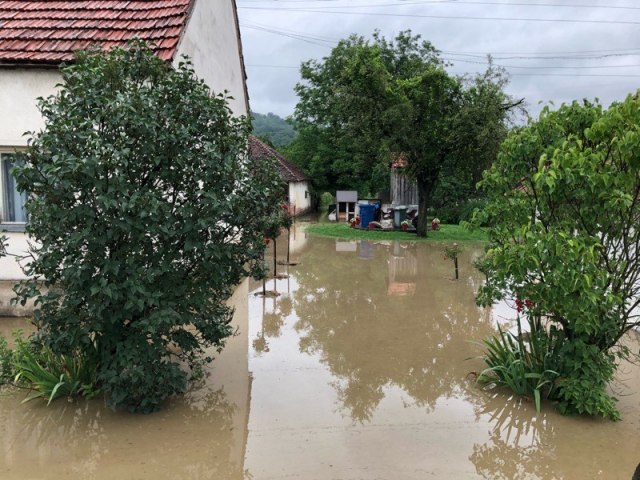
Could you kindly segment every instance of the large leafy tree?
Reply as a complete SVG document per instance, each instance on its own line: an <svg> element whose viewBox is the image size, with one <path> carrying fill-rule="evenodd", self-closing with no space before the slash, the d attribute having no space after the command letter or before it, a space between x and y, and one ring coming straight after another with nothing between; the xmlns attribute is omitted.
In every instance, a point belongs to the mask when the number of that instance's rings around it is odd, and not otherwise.
<svg viewBox="0 0 640 480"><path fill-rule="evenodd" d="M620 341L627 331L639 325L640 231L637 227L640 216L640 159L638 155L640 114L640 103L637 94L605 110L597 103L584 102L561 106L556 112L545 108L538 120L512 133L503 145L497 162L485 175L481 185L491 202L476 220L489 224L490 245L481 266L487 275L487 283L480 290L479 300L485 304L510 296L515 297L532 333L548 349L542 367L558 375L548 392L564 412L583 412L617 418L618 413L605 388L615 372L614 353L627 353ZM520 343L513 358L528 358ZM548 322L547 328L540 328L543 320Z"/></svg>
<svg viewBox="0 0 640 480"><path fill-rule="evenodd" d="M111 406L146 412L157 409L165 397L185 390L188 377L178 363L197 365L205 356L205 347L221 348L233 330L230 323L233 312L225 303L242 277L258 271L264 247L261 219L273 212L281 189L273 163L252 161L247 155L248 120L233 116L223 96L216 96L197 78L187 60L174 69L161 60L143 43L133 42L129 48L79 53L74 63L62 69L63 85L58 94L39 103L47 127L33 137L23 165L14 169L19 189L28 192L29 233L39 246L28 271L32 279L17 288L22 301L36 296L35 323L39 329L34 340L61 354L96 358L97 376Z"/></svg>
<svg viewBox="0 0 640 480"><path fill-rule="evenodd" d="M409 162L408 171L417 180L420 194L419 235L426 235L426 214L442 173L461 175L468 185L479 179L480 172L494 160L499 143L505 136L509 111L516 104L503 92L506 81L503 72L490 66L485 74L469 79L449 75L434 46L408 31L400 33L392 42L375 33L372 41L356 35L344 40L322 62L312 61L304 63L301 70L303 81L295 88L300 98L294 116L295 126L300 134L286 152L306 169L314 180L317 189L354 188L365 195L389 188L389 168L393 154L402 151Z"/></svg>

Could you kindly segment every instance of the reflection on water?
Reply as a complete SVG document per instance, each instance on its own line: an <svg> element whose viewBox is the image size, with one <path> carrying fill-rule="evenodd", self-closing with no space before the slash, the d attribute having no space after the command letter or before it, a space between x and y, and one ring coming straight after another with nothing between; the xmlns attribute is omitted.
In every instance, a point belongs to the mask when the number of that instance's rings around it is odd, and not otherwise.
<svg viewBox="0 0 640 480"><path fill-rule="evenodd" d="M170 401L162 411L147 416L113 412L105 408L102 401L56 401L49 407L39 401L20 404L26 393L3 390L0 399L0 478L5 479L158 479L187 479L200 480L215 478L240 480L248 476L244 466L250 391L246 337L239 336L230 341L228 347L209 369L210 374L204 381L181 398ZM236 309L235 324L246 333L248 287L246 282L239 287L231 302ZM19 322L9 321L6 326L13 326Z"/></svg>
<svg viewBox="0 0 640 480"><path fill-rule="evenodd" d="M233 298L239 333L216 361L206 382L154 415L138 416L107 411L100 402L57 402L49 409L40 402L19 405L22 393L0 396L0 478L145 479L375 479L401 478L570 479L578 478L629 479L640 458L640 368L628 365L621 370L620 384L616 385L623 422L614 423L584 418L560 417L548 404L540 415L529 401L479 389L468 374L481 368L480 347L471 342L492 335L496 319L508 321L509 309L487 311L475 306L474 295L483 278L470 266L482 249L466 246L460 258L460 280L454 282L451 262L443 259L444 247L430 244L339 241L306 237L299 231L295 251L296 267L280 267L290 277L269 281L267 288L281 294L273 299L254 295L262 284L245 282Z"/></svg>
<svg viewBox="0 0 640 480"><path fill-rule="evenodd" d="M62 401L49 408L41 404L11 405L11 415L4 411L0 422L3 439L1 462L4 466L2 478L80 478L84 479L113 478L171 478L197 479L218 478L243 479L243 449L236 448L245 441L234 433L234 416L238 415L238 406L228 401L224 390L205 390L184 399L152 417L139 417L107 411L100 402L85 402L69 403ZM4 398L2 403L3 411L9 404Z"/></svg>
<svg viewBox="0 0 640 480"><path fill-rule="evenodd" d="M637 430L640 418L638 369L633 369L620 405L625 419L619 423L558 416L549 405L538 415L529 401L479 389L468 373L482 368L480 348L472 342L495 333L495 321L507 322L510 309L501 306L497 313L475 307L475 293L484 278L471 266L481 253L481 248L467 247L460 257L460 281L454 281L451 262L443 259L443 246L424 244L340 241L313 238L304 249L299 267L290 269L290 279L269 283L283 295L275 299L250 299L250 330L252 337L265 339L268 349L250 352L250 367L254 376L246 465L256 478L400 478L629 478L640 458Z"/></svg>
<svg viewBox="0 0 640 480"><path fill-rule="evenodd" d="M492 332L488 312L476 308L474 301L473 283L467 280L477 273L467 268L467 277L458 282L450 282L450 262L442 262L442 252L437 248L425 248L420 245L395 243L373 245L369 242L360 242L358 255L327 258L314 250L305 256L305 268L296 273L298 288L295 294L295 308L298 318L295 328L300 336L300 350L310 354L317 353L335 377L334 383L343 406L356 422L368 421L384 395L383 388L394 384L408 394L414 403L431 410L439 398L457 394L466 375L473 367L466 359L479 353L467 340L486 337ZM363 263L362 258L377 260Z"/></svg>

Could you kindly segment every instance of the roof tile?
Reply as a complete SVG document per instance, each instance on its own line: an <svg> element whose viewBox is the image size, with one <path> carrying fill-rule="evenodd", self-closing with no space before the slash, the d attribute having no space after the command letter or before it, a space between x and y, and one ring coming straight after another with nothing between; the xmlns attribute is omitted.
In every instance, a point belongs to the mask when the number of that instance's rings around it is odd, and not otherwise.
<svg viewBox="0 0 640 480"><path fill-rule="evenodd" d="M259 160L267 158L276 158L279 172L282 179L287 182L299 182L308 180L308 178L301 169L287 159L274 149L269 146L258 138L253 135L249 135L249 155L253 158Z"/></svg>
<svg viewBox="0 0 640 480"><path fill-rule="evenodd" d="M85 1L79 0L57 1L0 1L0 63L54 64L72 60L74 51L96 45L108 48L125 45L130 39L141 38L152 43L158 56L164 60L170 60L174 57L179 39L183 32L193 0L103 0Z"/></svg>

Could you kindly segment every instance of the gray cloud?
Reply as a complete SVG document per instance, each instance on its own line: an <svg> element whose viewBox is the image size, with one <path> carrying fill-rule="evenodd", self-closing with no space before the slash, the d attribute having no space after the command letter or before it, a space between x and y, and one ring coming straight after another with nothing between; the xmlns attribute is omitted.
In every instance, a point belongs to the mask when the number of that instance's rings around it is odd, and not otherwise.
<svg viewBox="0 0 640 480"><path fill-rule="evenodd" d="M259 0L239 0L238 4L252 110L264 113L273 112L284 117L291 114L297 101L293 87L299 80L298 68L302 61L321 58L329 54L331 49L324 40L336 41L353 33L369 36L378 28L387 38L409 28L444 52L462 52L495 53L495 63L505 65L512 76L508 90L513 96L525 98L533 115L540 111L539 102L569 102L575 99L599 97L604 104L623 98L640 87L640 77L625 77L621 75L640 75L640 9L567 8L556 5L547 7L455 4L438 5L428 2L381 8L344 9L351 5L398 4L398 0L277 1ZM594 59L502 59L513 55L498 52L517 52L523 56L551 52L604 51L602 54L627 53L633 54ZM638 24L613 24L459 19L463 17L494 17L564 19L600 21L638 22ZM449 71L459 74L480 72L484 65L464 62L460 60L482 61L481 59L443 53L444 58L457 59ZM639 3L616 0L562 0L562 4L584 4L640 7ZM278 8L291 7L310 9L337 5L350 14L287 11ZM284 36L298 34L312 37L324 46ZM358 11L410 15L401 17L359 15ZM420 18L415 15L453 16L458 18ZM270 33L256 28L273 29L281 34ZM533 0L523 0L515 3L533 3ZM247 7L268 7L266 11ZM573 67L609 67L605 68L577 68ZM537 69L515 67L546 67Z"/></svg>

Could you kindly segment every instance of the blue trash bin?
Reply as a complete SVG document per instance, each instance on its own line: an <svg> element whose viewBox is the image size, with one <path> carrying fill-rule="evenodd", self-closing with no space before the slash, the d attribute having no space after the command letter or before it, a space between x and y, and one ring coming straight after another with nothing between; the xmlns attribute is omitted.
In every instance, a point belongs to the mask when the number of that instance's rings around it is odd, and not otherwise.
<svg viewBox="0 0 640 480"><path fill-rule="evenodd" d="M376 205L372 204L359 204L360 214L360 224L361 228L368 228L369 223L373 221L375 217Z"/></svg>

